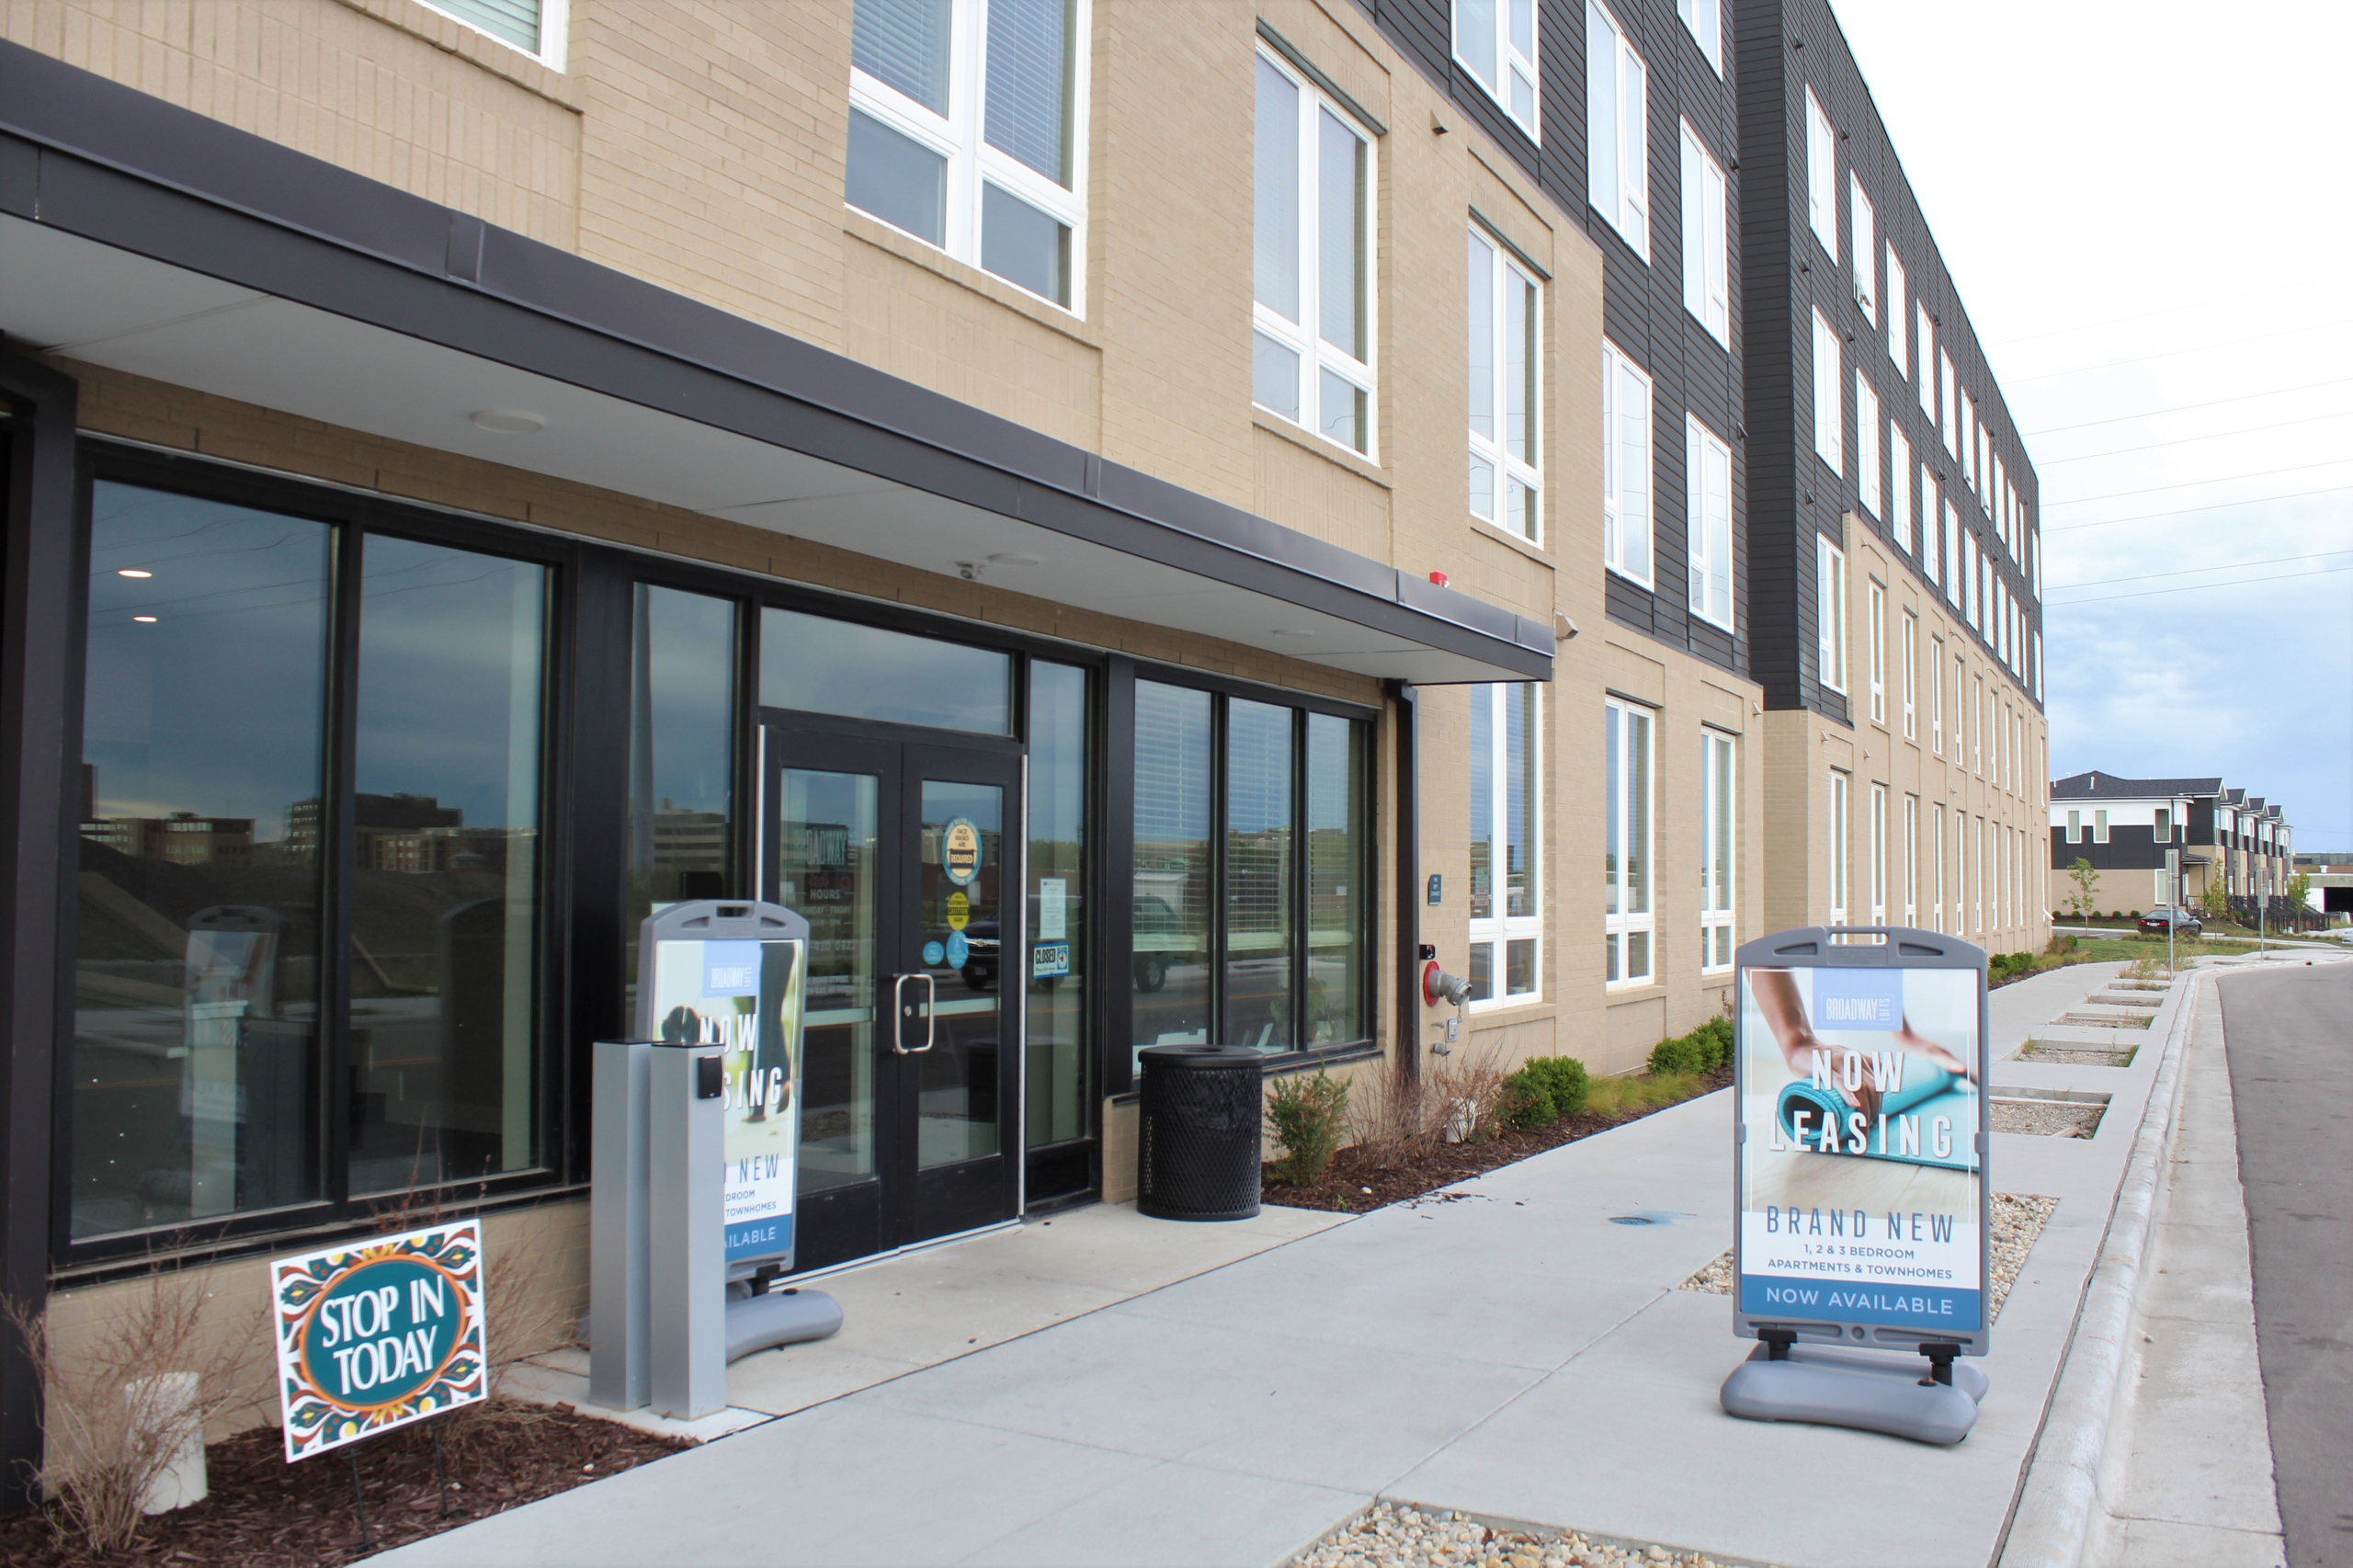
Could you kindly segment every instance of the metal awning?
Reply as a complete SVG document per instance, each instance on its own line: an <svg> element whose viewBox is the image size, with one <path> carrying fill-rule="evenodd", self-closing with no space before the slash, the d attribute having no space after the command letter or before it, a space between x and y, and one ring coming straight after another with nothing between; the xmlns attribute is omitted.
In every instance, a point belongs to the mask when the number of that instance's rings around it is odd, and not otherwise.
<svg viewBox="0 0 2353 1568"><path fill-rule="evenodd" d="M18 345L418 446L565 479L938 574L962 575L1077 608L1212 637L1370 676L1428 683L1550 678L1552 628L1188 491L767 328L19 48L0 42L0 334Z"/></svg>

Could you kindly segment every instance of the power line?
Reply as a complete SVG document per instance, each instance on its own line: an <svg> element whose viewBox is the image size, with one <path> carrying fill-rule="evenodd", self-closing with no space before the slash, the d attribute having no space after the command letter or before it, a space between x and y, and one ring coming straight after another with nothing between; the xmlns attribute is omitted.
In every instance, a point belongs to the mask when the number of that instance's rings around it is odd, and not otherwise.
<svg viewBox="0 0 2353 1568"><path fill-rule="evenodd" d="M2023 439L2115 423L2153 418L2261 398L2286 395L2345 384L2353 378L2340 378L2301 386L2254 392L2134 415L2119 415L2066 426L2020 433L2019 438Z"/></svg>
<svg viewBox="0 0 2353 1568"><path fill-rule="evenodd" d="M2270 585L2266 580L2257 578L2234 582L2187 585L2120 596L2104 596L2094 598L2047 604L2046 608L2054 609L2103 602L2236 586ZM2353 563L2344 566L2319 569L2300 574L2304 577L2353 571Z"/></svg>
<svg viewBox="0 0 2353 1568"><path fill-rule="evenodd" d="M2353 408L2266 425L2184 437L2127 449L2118 449L2037 461L2034 466L2038 472L2067 462L2088 460L2144 451L2167 449L2200 441L2292 428L2303 425L2335 419L2353 418Z"/></svg>
<svg viewBox="0 0 2353 1568"><path fill-rule="evenodd" d="M2341 494L2352 490L2353 486L2332 486L2304 492L2214 504L2190 508L2041 528L2040 533L2052 534L2173 517L2193 516L2207 512Z"/></svg>
<svg viewBox="0 0 2353 1568"><path fill-rule="evenodd" d="M2179 489L2213 485L2345 464L2353 461L2353 454L2348 456L2284 468L2276 468L2227 476L2219 476L2176 483L2131 491L2043 502L2045 512L2052 506L2080 505Z"/></svg>
<svg viewBox="0 0 2353 1568"><path fill-rule="evenodd" d="M2328 322L2300 325L2222 342L2166 351L2157 354L2099 363L2009 380L2012 385L2146 363L2190 354L2209 352L2290 335L2309 333L2345 324L2353 318L2338 318Z"/></svg>
<svg viewBox="0 0 2353 1568"><path fill-rule="evenodd" d="M2231 570L2326 558L2353 552L2353 546L2343 549L2282 558L2221 563L2215 565L2140 574L2133 576L2058 585L2050 591L2061 593L2086 586L2105 585L2216 571Z"/></svg>

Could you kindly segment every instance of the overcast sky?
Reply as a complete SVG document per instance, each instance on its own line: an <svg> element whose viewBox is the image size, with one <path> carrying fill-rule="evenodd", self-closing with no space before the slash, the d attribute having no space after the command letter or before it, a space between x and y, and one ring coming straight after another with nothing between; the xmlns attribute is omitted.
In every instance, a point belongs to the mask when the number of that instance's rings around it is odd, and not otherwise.
<svg viewBox="0 0 2353 1568"><path fill-rule="evenodd" d="M2038 470L2044 508L2047 677L2054 775L2097 768L2131 777L2214 776L2283 804L2302 852L2353 850L2353 190L2343 159L2346 61L2353 58L2353 5L2278 0L2243 14L2164 2L2126 7L2094 0L1978 0L1964 8L1904 0L1832 0Z"/></svg>

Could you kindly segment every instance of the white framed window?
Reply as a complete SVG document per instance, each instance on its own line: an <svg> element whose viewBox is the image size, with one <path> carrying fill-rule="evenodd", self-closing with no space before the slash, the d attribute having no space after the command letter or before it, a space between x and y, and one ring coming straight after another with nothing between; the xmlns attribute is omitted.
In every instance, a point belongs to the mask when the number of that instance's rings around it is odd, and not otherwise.
<svg viewBox="0 0 2353 1568"><path fill-rule="evenodd" d="M1931 804L1929 852L1932 870L1931 906L1933 928L1940 933L1946 931L1947 911L1947 891L1945 834L1946 807L1941 801Z"/></svg>
<svg viewBox="0 0 2353 1568"><path fill-rule="evenodd" d="M550 69L564 71L569 0L424 0L428 7L540 61Z"/></svg>
<svg viewBox="0 0 2353 1568"><path fill-rule="evenodd" d="M1958 462L1961 453L1958 434L1957 392L1953 365L1949 353L1939 349L1938 359L1938 371L1939 425L1940 436L1950 456Z"/></svg>
<svg viewBox="0 0 2353 1568"><path fill-rule="evenodd" d="M1912 376L1910 351L1913 316L1908 305L1906 276L1893 244L1885 244L1886 282L1883 304L1887 351L1900 376L1907 380Z"/></svg>
<svg viewBox="0 0 2353 1568"><path fill-rule="evenodd" d="M1836 211L1836 133L1830 120L1810 85L1805 91L1807 141L1807 199L1810 225L1825 253L1835 259L1839 256Z"/></svg>
<svg viewBox="0 0 2353 1568"><path fill-rule="evenodd" d="M1942 678L1944 643L1940 638L1932 638L1930 642L1929 680L1931 704L1930 722L1931 750L1933 755L1942 756L1944 752L1946 709Z"/></svg>
<svg viewBox="0 0 2353 1568"><path fill-rule="evenodd" d="M983 0L857 0L844 195L848 205L1062 308L1084 315L1085 128L1088 51L1084 45L1088 0L1017 4Z"/></svg>
<svg viewBox="0 0 2353 1568"><path fill-rule="evenodd" d="M1844 551L1825 536L1817 535L1817 678L1824 687L1842 694L1847 690L1847 564Z"/></svg>
<svg viewBox="0 0 2353 1568"><path fill-rule="evenodd" d="M1720 78L1723 73L1722 56L1723 38L1721 0L1677 0L1678 13L1711 68Z"/></svg>
<svg viewBox="0 0 2353 1568"><path fill-rule="evenodd" d="M1958 514L1948 497L1941 502L1940 531L1938 553L1943 564L1944 587L1948 600L1958 608L1961 602L1961 576L1955 538L1958 527ZM1933 570L1930 574L1933 581L1938 574Z"/></svg>
<svg viewBox="0 0 2353 1568"><path fill-rule="evenodd" d="M1653 527L1654 483L1652 380L1612 345L1605 342L1603 363L1603 487L1605 565L1649 588L1654 583Z"/></svg>
<svg viewBox="0 0 2353 1568"><path fill-rule="evenodd" d="M1966 710L1966 659L1957 653L1951 665L1951 758L1956 767L1960 764L1963 750L1964 713Z"/></svg>
<svg viewBox="0 0 2353 1568"><path fill-rule="evenodd" d="M1973 532L1962 527L1958 532L1962 554L1961 573L1962 597L1961 608L1964 618L1972 627L1983 631L1983 598L1979 555Z"/></svg>
<svg viewBox="0 0 2353 1568"><path fill-rule="evenodd" d="M1735 823L1738 783L1736 742L1733 736L1702 729L1700 895L1702 971L1721 971L1733 966L1735 942L1734 892Z"/></svg>
<svg viewBox="0 0 2353 1568"><path fill-rule="evenodd" d="M1253 399L1261 408L1361 455L1373 456L1375 308L1371 253L1371 194L1375 187L1372 140L1361 127L1270 54L1257 53L1255 172Z"/></svg>
<svg viewBox="0 0 2353 1568"><path fill-rule="evenodd" d="M1500 246L1474 228L1468 236L1469 504L1472 514L1536 543L1540 542L1541 462L1539 399L1541 364L1540 283Z"/></svg>
<svg viewBox="0 0 2353 1568"><path fill-rule="evenodd" d="M1813 334L1813 401L1814 443L1817 453L1836 472L1845 472L1842 391L1842 349L1839 336L1818 307L1812 312Z"/></svg>
<svg viewBox="0 0 2353 1568"><path fill-rule="evenodd" d="M1845 771L1833 769L1829 777L1829 816L1828 846L1829 900L1828 925L1837 926L1847 924L1848 911L1851 843L1850 838L1850 778Z"/></svg>
<svg viewBox="0 0 2353 1568"><path fill-rule="evenodd" d="M1884 724L1887 717L1886 677L1887 594L1884 586L1875 579L1867 579L1867 665L1870 717L1873 722Z"/></svg>
<svg viewBox="0 0 2353 1568"><path fill-rule="evenodd" d="M1909 443L1896 420L1891 418L1888 422L1890 496L1888 520L1890 530L1899 549L1916 553L1913 532L1915 510L1915 487L1917 482Z"/></svg>
<svg viewBox="0 0 2353 1568"><path fill-rule="evenodd" d="M1985 777L1984 754L1986 747L1986 693L1984 677L1981 673L1976 678L1976 700L1972 709L1972 770L1974 777Z"/></svg>
<svg viewBox="0 0 2353 1568"><path fill-rule="evenodd" d="M1710 154L1688 120L1681 125L1681 185L1684 300L1687 309L1722 344L1729 347L1729 223L1728 180L1722 168Z"/></svg>
<svg viewBox="0 0 2353 1568"><path fill-rule="evenodd" d="M1917 926L1919 797L1906 793L1904 800L1902 829L1902 876L1903 924L1908 926Z"/></svg>
<svg viewBox="0 0 2353 1568"><path fill-rule="evenodd" d="M1907 609L1902 615L1900 653L1902 661L1901 698L1904 737L1909 740L1917 740L1916 702L1918 650L1917 645L1918 619L1915 613Z"/></svg>
<svg viewBox="0 0 2353 1568"><path fill-rule="evenodd" d="M2098 809L2094 812L2093 822L2093 842L2098 844L2106 844L2109 842L2109 812L2105 809Z"/></svg>
<svg viewBox="0 0 2353 1568"><path fill-rule="evenodd" d="M1534 682L1471 685L1471 839L1469 938L1472 1007L1522 1004L1540 994L1541 971L1540 837L1541 822L1540 687Z"/></svg>
<svg viewBox="0 0 2353 1568"><path fill-rule="evenodd" d="M1852 291L1867 320L1876 331L1881 323L1880 305L1874 277L1879 250L1874 208L1858 175L1850 170L1848 191L1848 221L1850 260L1849 277Z"/></svg>
<svg viewBox="0 0 2353 1568"><path fill-rule="evenodd" d="M1862 369L1855 371L1858 441L1856 467L1859 502L1864 512L1883 519L1887 514L1882 494L1879 437L1881 426L1879 400Z"/></svg>
<svg viewBox="0 0 2353 1568"><path fill-rule="evenodd" d="M1974 399L1959 392L1956 385L1956 403L1959 420L1960 458L1963 483L1974 495L1982 494L1976 470L1977 445L1974 426Z"/></svg>
<svg viewBox="0 0 2353 1568"><path fill-rule="evenodd" d="M1588 194L1590 205L1610 222L1646 263L1650 257L1647 153L1646 70L1627 32L1597 0L1586 0L1587 134Z"/></svg>
<svg viewBox="0 0 2353 1568"><path fill-rule="evenodd" d="M1610 699L1605 706L1605 985L1648 983L1654 973L1653 944L1654 929L1652 847L1652 713L1647 710Z"/></svg>
<svg viewBox="0 0 2353 1568"><path fill-rule="evenodd" d="M2040 631L2031 632L2032 658L2032 676L2034 695L2038 701L2043 699L2043 682L2041 640Z"/></svg>
<svg viewBox="0 0 2353 1568"><path fill-rule="evenodd" d="M1693 415L1687 415L1688 540L1689 568L1689 607L1693 612L1729 631L1734 629L1731 453L1728 446Z"/></svg>
<svg viewBox="0 0 2353 1568"><path fill-rule="evenodd" d="M1532 138L1539 138L1538 0L1453 0L1454 56L1502 108Z"/></svg>
<svg viewBox="0 0 2353 1568"><path fill-rule="evenodd" d="M1888 791L1885 786L1875 783L1870 786L1869 831L1870 838L1870 924L1881 926L1886 924L1888 895Z"/></svg>
<svg viewBox="0 0 2353 1568"><path fill-rule="evenodd" d="M1975 819L1975 852L1972 870L1973 894L1972 910L1974 931L1982 935L1985 929L1987 850L1986 820L1981 815Z"/></svg>
<svg viewBox="0 0 2353 1568"><path fill-rule="evenodd" d="M1915 346L1916 357L1915 384L1921 411L1927 420L1934 422L1938 415L1937 391L1932 367L1936 359L1935 324L1927 302L1915 300L1914 312L1916 342Z"/></svg>
<svg viewBox="0 0 2353 1568"><path fill-rule="evenodd" d="M2168 807L2157 809L2154 814L2154 835L2160 844L2170 844L2173 839L2173 811Z"/></svg>
<svg viewBox="0 0 2353 1568"><path fill-rule="evenodd" d="M1952 879L1950 884L1951 934L1958 936L1966 934L1966 861L1968 817L1966 812L1956 807L1952 814L1952 836L1950 852L1952 858Z"/></svg>
<svg viewBox="0 0 2353 1568"><path fill-rule="evenodd" d="M2081 809L2070 808L2067 812L2064 829L2064 842L2073 844L2082 842L2083 814Z"/></svg>

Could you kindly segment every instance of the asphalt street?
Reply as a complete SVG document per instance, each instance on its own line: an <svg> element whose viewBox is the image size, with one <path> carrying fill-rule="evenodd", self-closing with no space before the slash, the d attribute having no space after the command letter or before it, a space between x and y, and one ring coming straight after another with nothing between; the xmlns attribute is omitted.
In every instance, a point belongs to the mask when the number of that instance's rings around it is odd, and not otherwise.
<svg viewBox="0 0 2353 1568"><path fill-rule="evenodd" d="M2353 1568L2353 1492L2347 1488L2347 1454L2353 1453L2353 965L2299 965L2227 978L2220 983L2252 1253L2256 1335L2275 1461L2279 1502L2291 1568Z"/></svg>

